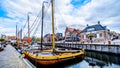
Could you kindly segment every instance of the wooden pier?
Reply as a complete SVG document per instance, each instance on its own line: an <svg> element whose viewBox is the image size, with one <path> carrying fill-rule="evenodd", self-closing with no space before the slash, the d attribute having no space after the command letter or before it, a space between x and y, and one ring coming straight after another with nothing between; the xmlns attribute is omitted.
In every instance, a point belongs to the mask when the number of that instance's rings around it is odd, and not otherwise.
<svg viewBox="0 0 120 68"><path fill-rule="evenodd" d="M120 45L114 45L100 44L83 44L73 43L75 44L69 43L56 43L56 46L59 47L69 48L80 49L84 48L86 50L95 51L109 53L120 54ZM44 43L44 45L51 46L51 43Z"/></svg>
<svg viewBox="0 0 120 68"><path fill-rule="evenodd" d="M28 61L26 60L28 59L24 59L11 45L7 45L4 49L4 50L0 52L0 68L35 68L35 66L34 66Z"/></svg>

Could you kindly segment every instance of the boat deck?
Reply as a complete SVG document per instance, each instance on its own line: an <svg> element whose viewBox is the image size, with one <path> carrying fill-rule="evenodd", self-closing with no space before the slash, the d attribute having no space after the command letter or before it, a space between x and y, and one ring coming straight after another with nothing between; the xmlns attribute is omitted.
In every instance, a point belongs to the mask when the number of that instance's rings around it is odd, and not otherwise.
<svg viewBox="0 0 120 68"><path fill-rule="evenodd" d="M29 67L22 59L19 54L11 45L7 45L4 49L4 50L0 52L0 68L29 68Z"/></svg>

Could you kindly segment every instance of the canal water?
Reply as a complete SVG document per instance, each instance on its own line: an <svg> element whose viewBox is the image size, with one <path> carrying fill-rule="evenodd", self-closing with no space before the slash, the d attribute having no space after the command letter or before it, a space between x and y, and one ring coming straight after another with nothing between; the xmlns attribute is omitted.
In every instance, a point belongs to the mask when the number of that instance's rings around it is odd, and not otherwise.
<svg viewBox="0 0 120 68"><path fill-rule="evenodd" d="M54 65L53 67L45 67L47 68L120 68L120 56L114 55L115 54L110 55L112 54L107 54L95 52L85 52L85 55L83 59L79 59L72 61L64 63L66 64L58 65ZM37 68L46 68L44 67L42 67L35 64Z"/></svg>
<svg viewBox="0 0 120 68"><path fill-rule="evenodd" d="M113 54L112 55L108 54L106 54L95 52L86 52L85 54L85 58L80 62L79 62L76 64L74 64L68 67L69 68L120 68L120 56L117 56Z"/></svg>

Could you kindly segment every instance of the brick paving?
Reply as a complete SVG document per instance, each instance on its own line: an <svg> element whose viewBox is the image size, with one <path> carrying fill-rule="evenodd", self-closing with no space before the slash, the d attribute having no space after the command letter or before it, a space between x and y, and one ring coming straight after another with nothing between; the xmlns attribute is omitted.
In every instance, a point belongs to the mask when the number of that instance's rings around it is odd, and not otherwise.
<svg viewBox="0 0 120 68"><path fill-rule="evenodd" d="M7 45L4 49L4 50L0 52L0 68L29 68L27 64L24 63L26 62L23 62L19 56L19 55L15 49L10 45Z"/></svg>

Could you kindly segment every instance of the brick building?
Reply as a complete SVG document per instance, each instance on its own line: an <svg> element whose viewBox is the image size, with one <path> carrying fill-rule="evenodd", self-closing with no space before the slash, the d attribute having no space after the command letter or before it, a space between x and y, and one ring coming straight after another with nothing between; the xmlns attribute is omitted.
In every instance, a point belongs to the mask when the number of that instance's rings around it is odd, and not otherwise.
<svg viewBox="0 0 120 68"><path fill-rule="evenodd" d="M79 30L74 28L70 28L66 27L65 32L65 41L68 42L76 41L80 41L80 34L82 30Z"/></svg>
<svg viewBox="0 0 120 68"><path fill-rule="evenodd" d="M89 37L91 33L93 35L92 40L94 42L98 42L105 41L110 39L110 32L109 28L108 30L106 26L102 26L98 20L98 24L89 26L88 24L87 27L84 29L83 30L81 33L81 39L86 42L90 41L90 38Z"/></svg>

